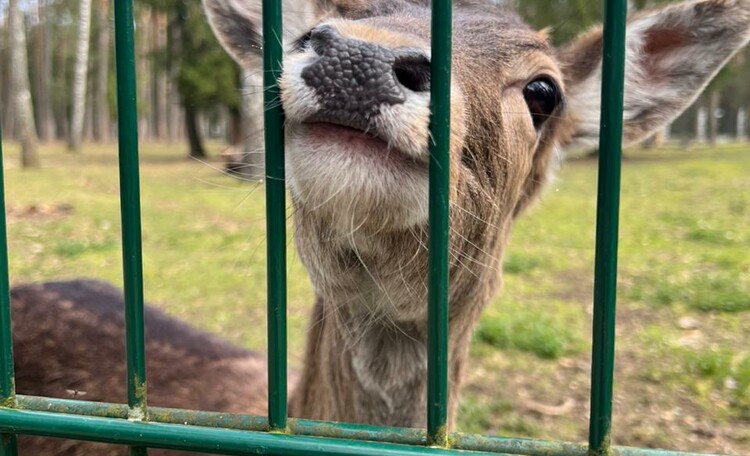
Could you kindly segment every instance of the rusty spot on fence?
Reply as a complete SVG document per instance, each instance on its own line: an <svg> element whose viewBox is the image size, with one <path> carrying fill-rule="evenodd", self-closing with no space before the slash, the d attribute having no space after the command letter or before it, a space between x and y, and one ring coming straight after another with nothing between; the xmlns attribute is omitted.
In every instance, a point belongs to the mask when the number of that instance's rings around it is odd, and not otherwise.
<svg viewBox="0 0 750 456"><path fill-rule="evenodd" d="M140 379L139 375L134 375L133 383L134 385L134 396L136 404L130 408L128 415L128 420L141 421L148 421L147 392L146 382Z"/></svg>
<svg viewBox="0 0 750 456"><path fill-rule="evenodd" d="M15 378L11 376L10 381L10 391L9 389L10 394L8 397L4 398L0 401L0 407L11 408L16 408L17 404L15 392L16 391Z"/></svg>

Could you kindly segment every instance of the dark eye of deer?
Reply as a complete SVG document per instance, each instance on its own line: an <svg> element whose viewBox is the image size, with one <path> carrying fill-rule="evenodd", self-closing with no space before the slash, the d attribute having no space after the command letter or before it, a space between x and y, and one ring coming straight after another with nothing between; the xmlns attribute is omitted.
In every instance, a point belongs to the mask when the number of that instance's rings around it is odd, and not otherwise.
<svg viewBox="0 0 750 456"><path fill-rule="evenodd" d="M308 45L311 38L312 30L308 31L308 32L297 39L292 43L292 48L293 52L301 52L306 49Z"/></svg>
<svg viewBox="0 0 750 456"><path fill-rule="evenodd" d="M556 84L546 78L540 78L531 82L524 88L523 93L526 102L530 111L535 129L539 130L549 118L561 102L561 96Z"/></svg>

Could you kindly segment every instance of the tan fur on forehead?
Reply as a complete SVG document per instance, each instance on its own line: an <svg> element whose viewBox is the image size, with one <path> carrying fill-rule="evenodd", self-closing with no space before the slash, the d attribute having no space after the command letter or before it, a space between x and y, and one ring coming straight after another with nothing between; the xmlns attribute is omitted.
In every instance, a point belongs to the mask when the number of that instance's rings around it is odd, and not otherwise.
<svg viewBox="0 0 750 456"><path fill-rule="evenodd" d="M335 0L335 9L340 16L351 19L388 15L416 5L421 6L428 6L429 2L425 0Z"/></svg>
<svg viewBox="0 0 750 456"><path fill-rule="evenodd" d="M347 21L343 20L335 20L327 23L339 31L345 38L355 39L390 48L415 47L428 48L429 44L422 39L413 35L408 35L401 33L397 33L390 30L360 22Z"/></svg>
<svg viewBox="0 0 750 456"><path fill-rule="evenodd" d="M508 71L507 76L512 81L519 81L516 85L520 84L524 85L529 82L528 77L538 77L543 75L552 79L558 86L563 94L565 91L565 85L564 77L557 62L549 53L537 50L533 50L523 55L520 60L520 64L512 66Z"/></svg>

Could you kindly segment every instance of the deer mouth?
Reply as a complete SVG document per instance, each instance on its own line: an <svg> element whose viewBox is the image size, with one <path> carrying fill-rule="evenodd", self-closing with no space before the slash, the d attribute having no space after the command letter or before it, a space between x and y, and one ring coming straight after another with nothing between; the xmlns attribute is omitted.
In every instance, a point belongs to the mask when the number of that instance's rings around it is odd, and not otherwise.
<svg viewBox="0 0 750 456"><path fill-rule="evenodd" d="M427 166L426 160L410 155L390 145L390 138L376 128L361 128L348 124L313 118L301 124L298 134L302 135L309 144L318 149L327 149L334 148L338 151L344 151L350 154L355 154L368 157L374 160L382 160L390 162L400 162Z"/></svg>
<svg viewBox="0 0 750 456"><path fill-rule="evenodd" d="M387 136L376 130L366 131L346 125L316 120L292 124L287 131L288 152L286 156L288 182L293 201L325 221L332 232L343 234L356 232L361 233L376 233L396 229L402 229L423 223L427 216L428 163L393 146Z"/></svg>

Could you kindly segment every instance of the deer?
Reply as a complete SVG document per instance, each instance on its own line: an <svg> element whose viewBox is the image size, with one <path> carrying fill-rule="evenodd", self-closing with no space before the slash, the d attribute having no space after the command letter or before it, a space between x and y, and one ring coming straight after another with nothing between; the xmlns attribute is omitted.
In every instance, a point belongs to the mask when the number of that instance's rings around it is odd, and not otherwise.
<svg viewBox="0 0 750 456"><path fill-rule="evenodd" d="M279 85L286 119L287 183L294 212L294 239L315 291L302 370L293 380L288 410L293 417L390 426L421 427L425 425L427 363L426 334L430 48L430 6L427 0L285 0L284 59ZM514 221L539 199L570 146L595 143L599 134L602 28L594 27L566 46L554 48L545 32L531 29L509 8L475 0L458 0L454 7L450 148L449 427L453 428L472 333L484 308L502 285L502 260ZM12 292L17 380L19 393L65 397L66 391L86 391L88 399L118 402L124 395L122 297L115 288L99 282L77 281L15 287ZM680 114L737 51L750 41L750 0L689 0L633 15L627 23L623 145L630 145L644 139ZM265 358L190 327L149 307L147 311L150 404L265 414ZM262 46L260 0L202 0L207 18L225 49L247 71L257 71ZM51 439L22 439L30 454L124 454L81 443L41 445Z"/></svg>

